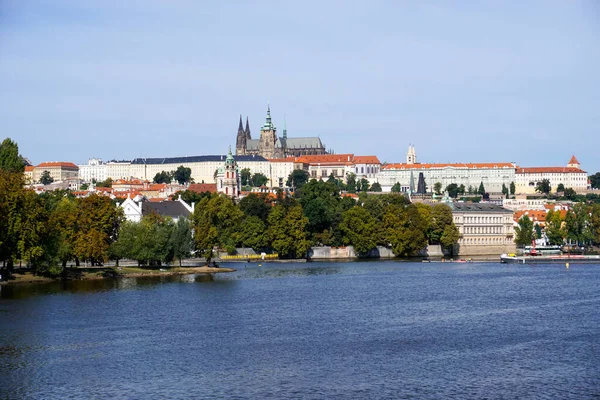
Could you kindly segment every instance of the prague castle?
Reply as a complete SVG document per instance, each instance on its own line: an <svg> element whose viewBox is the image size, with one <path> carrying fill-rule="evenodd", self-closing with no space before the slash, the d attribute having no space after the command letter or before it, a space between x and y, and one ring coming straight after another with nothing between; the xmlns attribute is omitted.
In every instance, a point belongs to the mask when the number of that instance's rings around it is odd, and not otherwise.
<svg viewBox="0 0 600 400"><path fill-rule="evenodd" d="M283 133L281 137L277 137L277 130L271 119L270 106L268 106L265 124L260 128L260 139L252 139L248 119L244 128L241 115L240 118L236 142L236 155L257 155L269 159L274 159L283 158L291 156L297 157L307 155L317 155L328 154L319 137L287 138L287 130L284 124Z"/></svg>

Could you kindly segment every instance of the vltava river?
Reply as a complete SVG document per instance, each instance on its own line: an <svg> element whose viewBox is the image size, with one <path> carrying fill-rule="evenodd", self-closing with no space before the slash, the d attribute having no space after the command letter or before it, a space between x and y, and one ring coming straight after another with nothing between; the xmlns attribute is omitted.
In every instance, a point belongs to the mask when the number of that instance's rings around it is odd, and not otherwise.
<svg viewBox="0 0 600 400"><path fill-rule="evenodd" d="M245 399L375 399L426 398L583 399L600 397L600 265L561 265L439 264L387 262L360 262L352 263L319 263L230 265L239 269L237 273L216 275L213 280L199 276L111 280L0 287L0 399L76 399L99 398L126 399L206 398Z"/></svg>

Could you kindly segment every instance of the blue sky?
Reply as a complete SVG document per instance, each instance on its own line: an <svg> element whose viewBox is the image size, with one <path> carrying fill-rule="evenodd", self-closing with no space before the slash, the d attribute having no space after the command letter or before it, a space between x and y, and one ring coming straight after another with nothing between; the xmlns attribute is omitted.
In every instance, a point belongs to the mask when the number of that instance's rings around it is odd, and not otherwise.
<svg viewBox="0 0 600 400"><path fill-rule="evenodd" d="M225 153L229 145L234 146L239 114L249 117L256 138L269 101L274 121L281 129L285 113L289 136L320 136L325 145L338 153L375 154L383 161L403 162L409 142L415 145L420 162L456 162L513 161L522 166L564 166L574 153L588 172L600 172L600 3L593 1L352 1L227 1L213 2L178 0L0 0L0 118L3 134L17 141L23 154L35 163L57 160L84 162L90 157L121 159Z"/></svg>

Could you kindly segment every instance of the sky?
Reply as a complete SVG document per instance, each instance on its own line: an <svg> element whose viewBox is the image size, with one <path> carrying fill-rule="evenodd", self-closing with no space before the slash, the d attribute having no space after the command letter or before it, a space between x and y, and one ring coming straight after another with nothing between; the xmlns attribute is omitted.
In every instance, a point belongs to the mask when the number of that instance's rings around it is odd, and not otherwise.
<svg viewBox="0 0 600 400"><path fill-rule="evenodd" d="M213 154L224 154L235 142L240 113L249 117L253 138L257 138L269 103L280 134L285 118L289 137L319 136L327 148L335 152L377 156L383 162L404 162L409 143L415 146L419 162L514 162L521 166L565 166L573 153L589 173L600 171L600 5L596 0L484 1L329 1L63 0L0 0L0 120L3 135L17 141L21 153L35 164L45 161L86 162L91 156L107 160Z"/></svg>

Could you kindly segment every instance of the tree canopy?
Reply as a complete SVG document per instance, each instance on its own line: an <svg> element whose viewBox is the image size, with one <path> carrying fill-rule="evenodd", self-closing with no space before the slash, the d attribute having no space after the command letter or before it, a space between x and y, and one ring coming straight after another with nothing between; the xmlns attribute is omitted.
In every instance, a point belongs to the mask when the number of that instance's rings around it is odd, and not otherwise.
<svg viewBox="0 0 600 400"><path fill-rule="evenodd" d="M24 162L23 158L19 154L18 145L9 138L5 138L0 145L0 169L9 172L24 172Z"/></svg>

